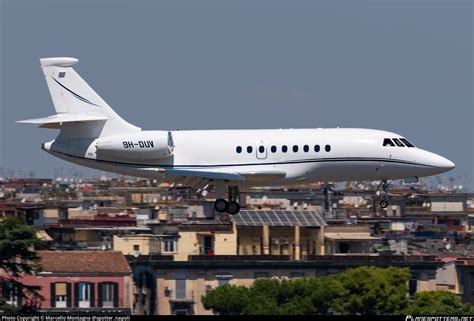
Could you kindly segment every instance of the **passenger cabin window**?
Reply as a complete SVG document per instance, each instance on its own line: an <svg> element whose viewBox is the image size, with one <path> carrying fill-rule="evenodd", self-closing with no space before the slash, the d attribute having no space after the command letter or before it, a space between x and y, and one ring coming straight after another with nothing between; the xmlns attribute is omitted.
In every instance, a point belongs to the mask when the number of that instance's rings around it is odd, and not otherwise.
<svg viewBox="0 0 474 321"><path fill-rule="evenodd" d="M294 153L298 152L298 148L299 149L297 145L293 145L293 149L292 147L293 152L296 152Z"/></svg>
<svg viewBox="0 0 474 321"><path fill-rule="evenodd" d="M287 152L288 148L286 145L283 145L282 148L282 152L285 153Z"/></svg>
<svg viewBox="0 0 474 321"><path fill-rule="evenodd" d="M306 151L306 153L309 152L309 146L308 145L304 145L303 149L305 153Z"/></svg>
<svg viewBox="0 0 474 321"><path fill-rule="evenodd" d="M241 146L237 146L236 148L236 152L239 153L243 152L242 151L242 147Z"/></svg>
<svg viewBox="0 0 474 321"><path fill-rule="evenodd" d="M247 151L248 153L252 153L253 149L252 146L247 146Z"/></svg>
<svg viewBox="0 0 474 321"><path fill-rule="evenodd" d="M406 139L404 138L400 138L401 141L408 147L416 147Z"/></svg>
<svg viewBox="0 0 474 321"><path fill-rule="evenodd" d="M330 152L331 150L331 146L329 145L325 145L325 150L326 152Z"/></svg>
<svg viewBox="0 0 474 321"><path fill-rule="evenodd" d="M396 138L393 138L393 140L396 144L397 146L401 147L405 147L405 146L401 141Z"/></svg>
<svg viewBox="0 0 474 321"><path fill-rule="evenodd" d="M315 145L314 148L315 153L316 152L320 152L320 145Z"/></svg>
<svg viewBox="0 0 474 321"><path fill-rule="evenodd" d="M273 145L272 147L271 145L271 151L272 153L276 153L277 149L277 147Z"/></svg>
<svg viewBox="0 0 474 321"><path fill-rule="evenodd" d="M391 139L389 138L385 138L383 142L383 144L384 148L386 146L395 146L395 145Z"/></svg>
<svg viewBox="0 0 474 321"><path fill-rule="evenodd" d="M265 147L263 146L259 146L259 153L264 153L265 151Z"/></svg>

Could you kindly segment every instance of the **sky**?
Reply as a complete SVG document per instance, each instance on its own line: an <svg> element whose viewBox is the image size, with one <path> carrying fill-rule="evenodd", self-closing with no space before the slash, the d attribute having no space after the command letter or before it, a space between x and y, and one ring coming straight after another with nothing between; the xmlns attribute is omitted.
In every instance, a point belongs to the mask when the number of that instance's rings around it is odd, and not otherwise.
<svg viewBox="0 0 474 321"><path fill-rule="evenodd" d="M124 119L144 129L288 128L353 127L384 129L401 134L420 147L442 155L456 163L456 169L434 180L444 182L453 181L474 192L473 167L473 1L180 1L46 1L0 0L0 176L24 176L49 177L75 175L95 177L101 173L57 159L41 150L40 144L56 137L57 131L17 123L13 121L52 115L54 110L38 61L40 57L69 56L81 60L75 69Z"/></svg>

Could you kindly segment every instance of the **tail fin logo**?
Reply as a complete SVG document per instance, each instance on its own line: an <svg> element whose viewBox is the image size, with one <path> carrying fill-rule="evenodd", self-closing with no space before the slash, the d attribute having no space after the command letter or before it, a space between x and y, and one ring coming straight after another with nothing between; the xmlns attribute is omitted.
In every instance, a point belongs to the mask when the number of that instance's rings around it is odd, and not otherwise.
<svg viewBox="0 0 474 321"><path fill-rule="evenodd" d="M77 99L88 104L95 106L100 107L100 106L81 96L71 90L65 86L55 79L56 78L51 77L53 80L63 88L69 92Z"/></svg>

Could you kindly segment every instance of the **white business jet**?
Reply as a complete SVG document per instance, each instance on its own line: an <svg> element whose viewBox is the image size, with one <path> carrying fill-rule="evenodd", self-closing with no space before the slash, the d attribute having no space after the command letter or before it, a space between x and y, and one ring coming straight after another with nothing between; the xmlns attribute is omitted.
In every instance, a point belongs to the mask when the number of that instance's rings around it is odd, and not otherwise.
<svg viewBox="0 0 474 321"><path fill-rule="evenodd" d="M239 212L239 186L263 186L301 184L319 181L381 180L381 197L380 206L384 208L388 206L387 192L390 180L401 179L417 179L422 176L436 175L453 169L455 165L449 160L438 155L416 147L404 137L392 132L368 129L340 128L322 129L200 130L181 131L143 130L125 121L76 73L72 66L78 63L78 59L61 57L39 59L49 89L56 113L49 117L19 121L23 123L39 124L42 128L58 128L60 133L54 140L42 144L43 149L54 156L73 163L101 170L140 177L157 179L174 184L181 184L199 189L216 188L215 211L235 214Z"/></svg>

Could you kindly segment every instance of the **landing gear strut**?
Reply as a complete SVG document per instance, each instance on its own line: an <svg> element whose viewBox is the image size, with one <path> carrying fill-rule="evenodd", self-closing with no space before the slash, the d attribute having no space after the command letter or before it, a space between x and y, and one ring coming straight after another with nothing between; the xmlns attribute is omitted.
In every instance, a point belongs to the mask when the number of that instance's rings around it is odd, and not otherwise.
<svg viewBox="0 0 474 321"><path fill-rule="evenodd" d="M228 201L222 198L221 198L223 193L218 193L218 190L222 190L216 186L216 193L218 197L214 204L214 208L217 212L222 213L226 212L232 215L237 214L240 210L240 206L238 200L240 199L239 190L237 186L228 186Z"/></svg>
<svg viewBox="0 0 474 321"><path fill-rule="evenodd" d="M382 209L383 209L387 208L389 204L388 199L388 191L389 187L392 182L388 183L386 179L384 179L379 186L379 189L381 189L381 195L382 199L381 199L379 204Z"/></svg>

